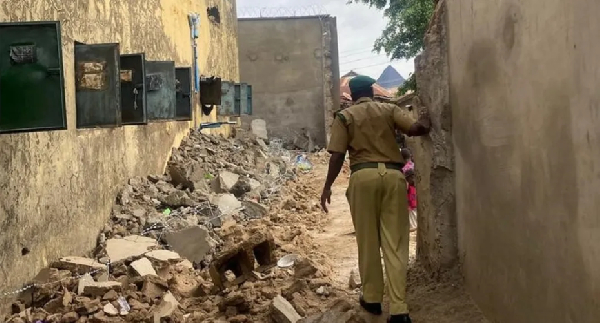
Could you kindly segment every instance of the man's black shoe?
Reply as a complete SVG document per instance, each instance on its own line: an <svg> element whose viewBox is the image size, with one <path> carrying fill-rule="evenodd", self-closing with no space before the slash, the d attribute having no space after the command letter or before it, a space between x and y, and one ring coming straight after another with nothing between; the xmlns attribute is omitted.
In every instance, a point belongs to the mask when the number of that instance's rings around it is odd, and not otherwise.
<svg viewBox="0 0 600 323"><path fill-rule="evenodd" d="M368 312L374 315L381 315L382 313L382 308L381 303L366 303L363 298L364 297L360 296L359 301L362 308Z"/></svg>
<svg viewBox="0 0 600 323"><path fill-rule="evenodd" d="M407 314L403 314L401 315L391 315L389 319L388 318L388 323L412 323L412 322L409 315Z"/></svg>

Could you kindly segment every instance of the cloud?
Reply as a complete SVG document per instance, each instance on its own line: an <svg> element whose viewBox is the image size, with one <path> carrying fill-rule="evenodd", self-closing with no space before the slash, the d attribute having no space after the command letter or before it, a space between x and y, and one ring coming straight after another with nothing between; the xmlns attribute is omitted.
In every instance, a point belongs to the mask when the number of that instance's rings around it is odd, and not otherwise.
<svg viewBox="0 0 600 323"><path fill-rule="evenodd" d="M394 66L403 77L407 78L414 70L413 60L406 60L390 61L385 55L372 52L374 42L378 38L385 26L386 22L381 11L362 4L346 4L347 0L305 0L300 7L297 0L237 0L237 8L292 8L316 6L324 9L327 14L337 17L338 39L339 44L340 70L342 74L354 69L358 73L367 75L377 78L388 65Z"/></svg>

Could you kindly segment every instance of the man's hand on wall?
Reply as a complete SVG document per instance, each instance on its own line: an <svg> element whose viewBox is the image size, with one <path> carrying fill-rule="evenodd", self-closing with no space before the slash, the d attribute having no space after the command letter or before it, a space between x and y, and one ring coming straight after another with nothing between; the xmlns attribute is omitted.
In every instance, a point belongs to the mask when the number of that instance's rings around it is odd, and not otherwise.
<svg viewBox="0 0 600 323"><path fill-rule="evenodd" d="M421 107L419 110L418 115L419 113L418 121L422 126L428 129L432 128L431 127L431 121L429 112L427 108L425 107Z"/></svg>

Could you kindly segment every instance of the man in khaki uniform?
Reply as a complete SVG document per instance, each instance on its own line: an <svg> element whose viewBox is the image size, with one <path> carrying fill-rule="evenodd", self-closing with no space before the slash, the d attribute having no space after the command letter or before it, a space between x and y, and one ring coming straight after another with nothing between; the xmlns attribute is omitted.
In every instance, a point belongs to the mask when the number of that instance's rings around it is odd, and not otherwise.
<svg viewBox="0 0 600 323"><path fill-rule="evenodd" d="M407 268L409 247L409 220L405 178L401 172L404 161L396 142L396 129L409 136L420 136L428 134L430 129L429 115L424 111L416 122L397 105L374 102L372 85L377 81L367 76L356 76L349 83L355 105L337 113L331 129L331 136L328 150L331 154L327 178L321 198L321 204L326 213L331 194L331 187L343 166L346 152L349 151L351 174L347 195L357 238L360 274L363 286L360 301L363 308L374 315L382 314L381 304L384 292L384 282L382 266L380 258L380 248L383 252L388 284L387 294L390 300L390 323L411 322L405 301Z"/></svg>

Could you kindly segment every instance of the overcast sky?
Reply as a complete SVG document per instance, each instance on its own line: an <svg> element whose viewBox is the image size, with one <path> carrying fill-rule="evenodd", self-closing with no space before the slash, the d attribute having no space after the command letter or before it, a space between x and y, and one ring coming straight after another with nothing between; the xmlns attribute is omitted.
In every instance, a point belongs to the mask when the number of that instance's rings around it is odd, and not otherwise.
<svg viewBox="0 0 600 323"><path fill-rule="evenodd" d="M238 13L246 15L250 12L258 12L259 8L302 8L314 11L320 9L333 16L337 17L337 21L339 44L340 70L342 75L351 70L377 78L388 65L394 66L403 77L407 78L414 69L413 60L400 60L391 62L384 54L372 53L373 43L380 35L386 24L381 11L373 9L361 4L346 4L347 0L237 0ZM274 9L268 9L267 12L274 12ZM302 3L299 7L298 3Z"/></svg>

